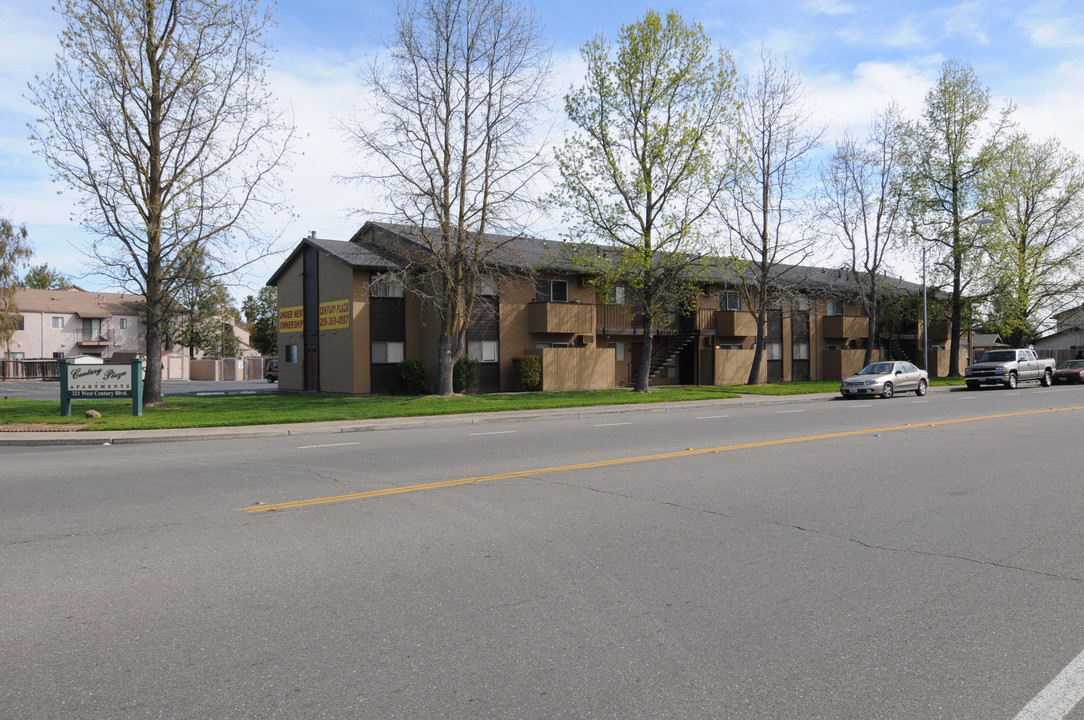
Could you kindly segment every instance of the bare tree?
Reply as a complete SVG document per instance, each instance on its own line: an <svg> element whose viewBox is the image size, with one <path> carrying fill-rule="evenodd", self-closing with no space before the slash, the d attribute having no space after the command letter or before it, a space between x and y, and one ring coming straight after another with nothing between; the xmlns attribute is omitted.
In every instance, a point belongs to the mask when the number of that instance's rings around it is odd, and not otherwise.
<svg viewBox="0 0 1084 720"><path fill-rule="evenodd" d="M1013 139L994 161L983 204L993 208L992 217L996 222L993 238L986 247L991 259L987 265L993 311L993 325L1006 341L1016 346L1025 346L1034 340L1040 328L1056 314L1079 303L1084 286L1081 231L1084 227L1084 168L1079 157L1053 139L1036 143L1022 135Z"/></svg>
<svg viewBox="0 0 1084 720"><path fill-rule="evenodd" d="M19 268L28 262L33 253L29 243L26 226L14 227L9 219L0 217L0 346L6 350L14 333L19 327L20 316L13 299L19 276Z"/></svg>
<svg viewBox="0 0 1084 720"><path fill-rule="evenodd" d="M739 285L745 306L755 319L757 343L748 384L759 384L766 340L767 310L783 286L788 269L807 260L813 252L814 238L799 222L804 219L800 190L811 154L820 141L824 128L811 129L811 118L805 108L800 79L787 63L778 61L762 50L760 71L742 81L737 152L743 157L739 171L719 205L733 242L734 271L747 280Z"/></svg>
<svg viewBox="0 0 1084 720"><path fill-rule="evenodd" d="M536 113L542 109L550 64L535 16L511 0L400 0L396 26L385 63L373 62L368 77L374 105L342 126L346 135L372 163L351 178L381 187L390 210L382 214L411 228L414 244L396 247L406 264L401 276L405 287L432 307L439 319L437 394L453 395L453 368L465 349L466 335L478 293L505 265L508 244L522 234L530 183L542 169L542 143L532 144L530 134Z"/></svg>
<svg viewBox="0 0 1084 720"><path fill-rule="evenodd" d="M848 135L838 142L822 173L821 213L848 253L849 259L848 269L868 319L868 333L863 364L870 364L878 333L879 275L883 273L887 255L899 245L904 195L901 180L905 166L904 145L904 125L898 106L891 104L874 118L865 139L860 141Z"/></svg>
<svg viewBox="0 0 1084 720"><path fill-rule="evenodd" d="M55 72L32 82L30 98L44 115L31 127L33 140L57 177L81 193L81 222L99 237L88 253L100 273L145 298L147 366L143 403L150 406L161 402L161 353L166 323L165 310L191 278L187 258L204 257L217 277L235 270L269 252L266 229L255 233L256 214L279 206L277 176L294 131L272 107L265 76L269 11L257 0L61 0L59 10L65 20Z"/></svg>
<svg viewBox="0 0 1084 720"><path fill-rule="evenodd" d="M623 27L616 49L599 36L581 50L587 65L587 81L566 97L566 113L579 130L557 155L562 178L553 198L568 210L576 237L600 240L612 249L605 253L578 253L576 260L596 277L602 290L622 286L643 317L643 339L634 390L648 393L655 333L664 316L696 296L696 287L708 267L704 257L711 251L709 222L722 182L726 134L735 115L734 68L728 52L715 49L700 25L689 25L674 11L664 17L649 11L639 23Z"/></svg>

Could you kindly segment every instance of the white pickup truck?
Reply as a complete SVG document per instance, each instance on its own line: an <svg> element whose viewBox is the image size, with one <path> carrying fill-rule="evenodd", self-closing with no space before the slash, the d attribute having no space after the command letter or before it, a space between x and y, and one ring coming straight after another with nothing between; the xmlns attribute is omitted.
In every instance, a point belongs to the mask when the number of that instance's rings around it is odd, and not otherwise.
<svg viewBox="0 0 1084 720"><path fill-rule="evenodd" d="M965 373L965 379L968 389L974 390L985 384L997 384L1014 389L1021 381L1039 381L1043 387L1048 387L1052 384L1056 361L1051 358L1039 358L1032 349L999 349L985 352L978 363L967 366Z"/></svg>

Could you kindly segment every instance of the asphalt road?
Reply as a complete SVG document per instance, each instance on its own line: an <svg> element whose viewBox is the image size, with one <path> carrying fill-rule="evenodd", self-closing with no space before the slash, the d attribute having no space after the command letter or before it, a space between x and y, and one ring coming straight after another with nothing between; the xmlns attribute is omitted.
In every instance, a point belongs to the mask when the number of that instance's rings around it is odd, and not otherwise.
<svg viewBox="0 0 1084 720"><path fill-rule="evenodd" d="M708 408L377 432L165 444L0 449L0 716L7 718L581 718L1081 718L1084 629L1084 501L1079 434L1084 388L936 392L924 398Z"/></svg>

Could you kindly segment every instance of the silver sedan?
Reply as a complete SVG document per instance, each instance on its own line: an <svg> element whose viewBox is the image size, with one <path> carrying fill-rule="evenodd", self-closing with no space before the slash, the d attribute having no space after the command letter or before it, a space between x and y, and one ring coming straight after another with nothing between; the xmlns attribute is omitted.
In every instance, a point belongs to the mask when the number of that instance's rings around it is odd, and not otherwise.
<svg viewBox="0 0 1084 720"><path fill-rule="evenodd" d="M888 361L870 364L856 374L842 381L840 391L844 398L850 397L879 395L885 398L890 398L897 392L913 391L920 397L925 395L928 388L928 373L909 362L903 361Z"/></svg>

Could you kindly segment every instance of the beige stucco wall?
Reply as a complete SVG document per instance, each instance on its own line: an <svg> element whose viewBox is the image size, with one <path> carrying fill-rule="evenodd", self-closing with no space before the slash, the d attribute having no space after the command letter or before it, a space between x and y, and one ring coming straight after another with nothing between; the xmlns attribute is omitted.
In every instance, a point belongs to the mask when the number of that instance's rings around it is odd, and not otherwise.
<svg viewBox="0 0 1084 720"><path fill-rule="evenodd" d="M729 350L716 350L715 355L714 384L719 385L746 384L752 367L755 353L753 349ZM766 361L762 360L760 371L760 382L766 382L767 374Z"/></svg>
<svg viewBox="0 0 1084 720"><path fill-rule="evenodd" d="M284 332L280 330L278 337L279 377L279 389L285 391L303 391L303 360L304 356L303 337L302 332ZM302 286L303 254L299 253L280 275L277 287L279 308L302 306ZM285 349L287 345L297 345L297 363L286 363L287 354Z"/></svg>
<svg viewBox="0 0 1084 720"><path fill-rule="evenodd" d="M354 273L352 267L325 255L321 255L319 261L319 303L347 301L350 305L350 327L330 329L321 328L319 332L319 368L321 392L352 394L361 392L360 374L357 369L356 357L355 330L358 314L362 312L354 285Z"/></svg>

